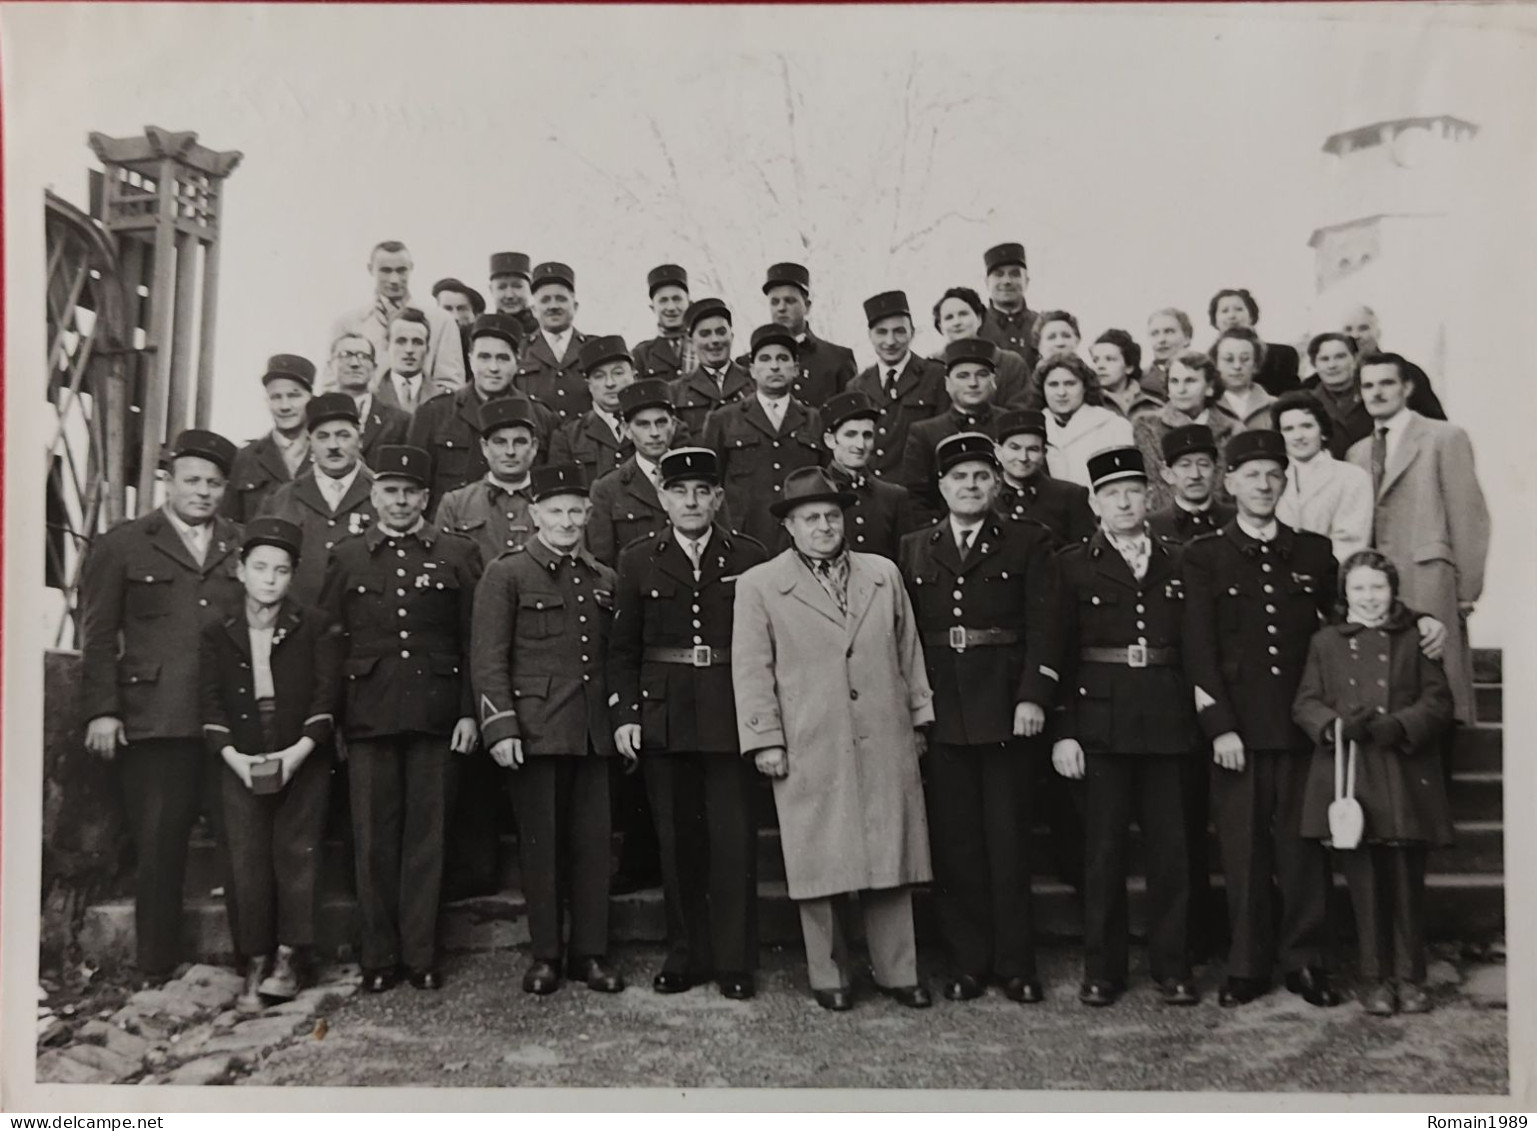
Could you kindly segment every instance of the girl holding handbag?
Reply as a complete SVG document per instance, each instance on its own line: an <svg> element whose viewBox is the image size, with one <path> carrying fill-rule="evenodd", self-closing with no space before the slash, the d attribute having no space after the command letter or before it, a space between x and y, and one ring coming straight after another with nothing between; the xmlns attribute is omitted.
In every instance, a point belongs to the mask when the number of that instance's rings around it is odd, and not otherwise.
<svg viewBox="0 0 1537 1131"><path fill-rule="evenodd" d="M1294 721L1317 741L1304 792L1300 834L1331 844L1346 878L1358 932L1361 1000L1367 1013L1380 1016L1427 1012L1424 895L1429 846L1451 844L1452 831L1438 739L1453 716L1450 688L1440 662L1426 659L1420 649L1415 615L1398 601L1398 573L1390 561L1377 551L1363 550L1348 556L1340 573L1343 620L1320 630L1314 637L1293 710Z"/></svg>

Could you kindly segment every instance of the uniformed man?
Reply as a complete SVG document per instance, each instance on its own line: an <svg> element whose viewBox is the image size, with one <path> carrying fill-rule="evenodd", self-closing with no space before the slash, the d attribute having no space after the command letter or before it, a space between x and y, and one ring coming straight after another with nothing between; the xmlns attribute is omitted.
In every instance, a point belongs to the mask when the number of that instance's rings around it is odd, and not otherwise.
<svg viewBox="0 0 1537 1131"><path fill-rule="evenodd" d="M147 981L169 979L181 957L181 912L188 837L196 816L205 763L198 675L198 642L203 625L238 611L245 593L235 571L240 548L240 527L217 514L236 451L226 438L205 430L184 430L169 450L165 503L150 513L122 524L97 539L87 555L80 588L82 656L81 713L87 721L86 748L116 764L136 853L135 922L138 970Z"/></svg>
<svg viewBox="0 0 1537 1131"><path fill-rule="evenodd" d="M1041 524L1003 522L994 512L1000 471L993 439L983 433L960 433L939 444L936 469L947 516L903 538L899 559L922 639L935 713L924 770L934 868L936 918L948 969L943 995L956 1002L980 997L989 980L997 980L1009 999L1028 1004L1045 1000L1037 973L1031 917L1029 746L1044 730L1046 709L1055 703L1060 662L1055 624L1058 580L1050 532Z"/></svg>
<svg viewBox="0 0 1537 1131"><path fill-rule="evenodd" d="M640 380L620 391L620 411L634 454L591 486L590 498L592 509L586 534L589 549L602 563L616 566L620 550L634 540L664 528L668 520L659 498L661 456L672 447L681 424L675 413L672 390L666 382L655 378Z"/></svg>
<svg viewBox="0 0 1537 1131"><path fill-rule="evenodd" d="M867 396L882 412L876 428L876 447L869 469L882 477L896 478L901 466L910 424L939 415L950 406L944 388L944 366L918 356L910 350L914 326L906 295L899 290L875 295L863 303L869 329L869 337L879 363L862 371L848 387Z"/></svg>
<svg viewBox="0 0 1537 1131"><path fill-rule="evenodd" d="M431 462L425 451L407 445L382 448L371 491L378 524L332 549L320 606L341 629L345 639L343 731L347 744L364 992L384 992L398 983L401 966L417 989L436 990L443 984L437 964L436 923L443 872L445 820L459 755L473 751L478 739L467 668L474 593L483 565L474 541L424 522Z"/></svg>
<svg viewBox="0 0 1537 1131"><path fill-rule="evenodd" d="M692 435L700 435L706 418L715 408L748 398L754 390L754 383L747 368L731 360L733 324L731 311L721 299L705 298L690 305L685 316L685 324L698 364L694 370L674 380L671 385L676 414Z"/></svg>
<svg viewBox="0 0 1537 1131"><path fill-rule="evenodd" d="M785 537L781 524L768 508L779 498L784 478L790 471L823 463L822 426L818 412L793 396L789 389L798 370L796 341L783 326L769 324L752 331L751 372L757 394L740 402L719 407L706 419L701 445L719 454L727 509L738 529L773 549L782 548Z"/></svg>
<svg viewBox="0 0 1537 1131"><path fill-rule="evenodd" d="M901 537L919 524L907 489L884 481L866 470L875 448L875 433L881 412L862 392L849 391L832 396L821 410L824 421L823 441L831 456L827 470L834 483L854 499L844 510L846 540L851 550L877 554L896 561Z"/></svg>
<svg viewBox="0 0 1537 1131"><path fill-rule="evenodd" d="M403 443L409 428L410 414L396 405L386 403L373 393L372 384L375 365L372 342L360 335L344 335L333 342L330 357L330 383L335 389L351 396L356 404L360 431L360 457L365 464L370 463L382 445Z"/></svg>
<svg viewBox="0 0 1537 1131"><path fill-rule="evenodd" d="M430 506L435 508L444 495L485 475L488 466L479 439L479 407L491 400L512 395L514 375L517 370L518 333L516 324L506 315L490 314L479 317L472 331L471 383L453 394L437 397L421 407L413 416L408 434L409 443L428 452L431 461ZM554 413L547 406L534 402L533 411L542 422L538 438L540 451L547 450L549 438L558 424Z"/></svg>
<svg viewBox="0 0 1537 1131"><path fill-rule="evenodd" d="M259 513L266 496L282 484L309 470L310 464L304 410L312 394L316 372L314 365L307 359L296 355L280 354L269 358L262 380L273 427L267 434L241 448L229 473L228 489L223 492L223 513L238 523L244 523Z"/></svg>
<svg viewBox="0 0 1537 1131"><path fill-rule="evenodd" d="M788 329L797 341L800 373L792 385L791 394L814 408L821 409L829 398L845 390L859 370L852 350L817 337L808 326L807 317L812 304L809 271L801 264L787 262L770 265L762 289L768 301L770 320ZM737 360L747 365L745 357Z"/></svg>
<svg viewBox="0 0 1537 1131"><path fill-rule="evenodd" d="M315 396L305 408L313 470L277 489L265 502L261 514L280 518L297 526L303 536L289 591L294 600L311 605L318 601L330 551L343 538L366 531L378 521L371 501L372 473L360 463L360 427L356 404L350 395L340 392Z"/></svg>
<svg viewBox="0 0 1537 1131"><path fill-rule="evenodd" d="M581 546L590 504L579 467L570 464L541 466L532 473L536 538L491 562L477 593L472 670L484 740L496 764L508 770L508 787L518 822L524 895L527 901L533 960L522 978L526 993L554 993L561 985L561 903L565 897L571 915L567 975L602 993L622 991L624 978L607 962L610 834L609 768L615 749L609 722L604 663L616 575Z"/></svg>
<svg viewBox="0 0 1537 1131"><path fill-rule="evenodd" d="M993 405L996 388L997 347L985 339L973 338L949 342L945 349L945 390L950 402L949 411L913 424L908 430L899 480L907 488L921 508L920 513L926 521L932 521L946 510L937 488L938 478L935 473L937 445L945 438L963 432L980 432L991 437L996 435L998 415Z"/></svg>
<svg viewBox="0 0 1537 1131"><path fill-rule="evenodd" d="M1216 498L1218 448L1212 432L1206 425L1188 425L1166 432L1160 440L1165 462L1160 475L1173 491L1174 499L1170 505L1151 514L1148 519L1149 531L1159 540L1172 545L1183 546L1199 535L1220 530L1234 515L1235 507Z"/></svg>
<svg viewBox="0 0 1537 1131"><path fill-rule="evenodd" d="M617 466L633 452L619 411L621 391L636 380L636 367L625 341L621 336L589 337L581 349L580 365L585 374L592 407L577 418L564 422L552 437L548 463L577 463L583 470L585 481L591 484Z"/></svg>
<svg viewBox="0 0 1537 1131"><path fill-rule="evenodd" d="M999 346L1013 350L1024 357L1028 372L1033 373L1039 360L1039 353L1032 340L1037 315L1025 305L1029 279L1025 249L1021 243L1003 243L988 249L984 254L989 307L979 334Z"/></svg>
<svg viewBox="0 0 1537 1131"><path fill-rule="evenodd" d="M619 558L618 591L608 665L615 742L623 755L639 756L659 842L668 931L668 954L652 985L660 993L684 992L714 976L724 997L752 998L757 961L755 776L752 765L740 756L732 694L730 650L736 578L768 557L762 544L716 523L722 499L716 454L704 448L679 448L661 457L662 499L670 523L662 532L630 543Z"/></svg>
<svg viewBox="0 0 1537 1131"><path fill-rule="evenodd" d="M659 336L640 342L633 350L633 361L639 376L671 381L692 372L697 364L685 319L689 305L688 275L684 268L675 264L664 264L652 269L647 276L650 305L656 320Z"/></svg>
<svg viewBox="0 0 1537 1131"><path fill-rule="evenodd" d="M530 473L539 453L540 416L534 403L523 397L513 396L488 400L477 408L480 452L488 467L485 476L445 494L438 506L434 520L439 529L454 531L475 539L486 562L526 542L534 533L528 511L532 501Z"/></svg>
<svg viewBox="0 0 1537 1131"><path fill-rule="evenodd" d="M1151 975L1167 1005L1195 1005L1198 1001L1187 949L1188 862L1183 800L1188 763L1204 764L1195 714L1179 661L1184 601L1178 549L1155 541L1146 530L1147 475L1139 449L1126 445L1089 456L1088 466L1101 527L1089 541L1065 547L1057 560L1062 576L1063 680L1060 709L1053 718L1053 763L1063 777L1086 781L1085 969L1079 1000L1090 1006L1109 1006L1124 992L1128 975L1128 839L1133 813L1143 833L1142 862L1148 885L1148 952Z"/></svg>
<svg viewBox="0 0 1537 1131"><path fill-rule="evenodd" d="M1038 410L1010 410L1001 414L997 422L997 445L1003 474L998 506L1000 514L1011 520L1029 519L1043 523L1050 528L1059 545L1078 543L1092 536L1095 526L1086 487L1051 477L1046 464L1046 427L1044 413Z"/></svg>
<svg viewBox="0 0 1537 1131"><path fill-rule="evenodd" d="M561 421L575 419L592 407L580 364L581 349L589 337L573 327L578 306L574 284L574 272L567 264L547 261L534 268L530 284L533 306L540 329L528 337L526 348L520 351L521 362L515 378L516 388L527 396L550 407Z"/></svg>
<svg viewBox="0 0 1537 1131"><path fill-rule="evenodd" d="M529 256L521 252L493 252L489 264L489 281L495 312L511 317L517 322L523 343L528 343L539 329L539 322L530 308L532 275Z"/></svg>
<svg viewBox="0 0 1537 1131"><path fill-rule="evenodd" d="M1339 1002L1325 971L1329 949L1327 910L1331 868L1322 845L1300 837L1300 809L1311 743L1292 721L1291 709L1313 635L1325 621L1336 594L1336 564L1328 538L1289 528L1273 518L1288 463L1282 438L1275 431L1260 429L1235 434L1227 443L1225 485L1238 511L1219 532L1196 537L1185 549L1186 607L1182 655L1202 729L1213 748L1212 796L1227 891L1231 936L1226 976L1218 1001L1226 1007L1246 1003L1268 992L1277 956L1289 989L1320 1007ZM1278 924L1271 879L1278 882L1281 905Z"/></svg>

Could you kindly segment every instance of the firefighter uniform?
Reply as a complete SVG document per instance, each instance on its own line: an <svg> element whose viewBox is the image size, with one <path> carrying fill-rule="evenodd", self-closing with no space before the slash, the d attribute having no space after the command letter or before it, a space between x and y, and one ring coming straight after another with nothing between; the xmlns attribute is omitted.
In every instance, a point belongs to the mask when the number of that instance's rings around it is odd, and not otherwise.
<svg viewBox="0 0 1537 1131"><path fill-rule="evenodd" d="M1149 531L1164 544L1176 547L1185 545L1197 537L1222 530L1236 513L1236 508L1213 498L1205 509L1197 511L1190 510L1177 502L1148 516Z"/></svg>
<svg viewBox="0 0 1537 1131"><path fill-rule="evenodd" d="M421 406L413 416L408 438L410 445L428 451L431 463L429 514L447 493L483 477L489 466L480 447L479 414L485 400L471 383L452 393L439 395ZM536 437L541 453L547 452L550 439L558 424L554 414L547 406L533 400L533 411L540 422ZM500 397L517 396L509 391Z"/></svg>
<svg viewBox="0 0 1537 1131"><path fill-rule="evenodd" d="M993 342L1000 347L1013 350L1025 359L1027 373L1033 373L1039 361L1038 351L1032 340L1037 314L1024 306L1012 314L1003 311L990 303L978 332L979 336ZM1005 243L990 248L984 254L984 268L989 274L998 267L1012 265L1027 268L1025 249L1019 243Z"/></svg>
<svg viewBox="0 0 1537 1131"><path fill-rule="evenodd" d="M997 505L1000 515L1011 520L1030 519L1043 523L1051 529L1059 546L1086 541L1098 527L1089 503L1088 488L1051 477L1043 463L1024 485L1016 486L1004 478ZM1045 416L1040 410L1012 409L1003 413L998 422L996 437L999 444L1020 433L1031 433L1046 441Z"/></svg>
<svg viewBox="0 0 1537 1131"><path fill-rule="evenodd" d="M701 434L707 417L717 408L736 403L752 396L756 389L748 369L733 361L716 374L701 365L692 372L672 382L671 391L676 414L690 434L696 436Z"/></svg>
<svg viewBox="0 0 1537 1131"><path fill-rule="evenodd" d="M859 370L852 349L817 337L807 325L797 337L797 355L800 371L790 387L792 395L814 408L821 409L829 399L845 391ZM796 287L810 300L810 272L801 264L785 262L772 265L768 268L762 290L765 295L777 287L788 285ZM750 355L744 355L736 360L744 367L750 365Z"/></svg>
<svg viewBox="0 0 1537 1131"><path fill-rule="evenodd" d="M935 453L938 446L943 440L963 432L983 434L996 441L1000 413L990 404L984 404L969 412L953 406L941 415L915 423L908 429L901 469L895 478L908 490L919 510L921 521L934 522L946 509L938 492Z"/></svg>
<svg viewBox="0 0 1537 1131"><path fill-rule="evenodd" d="M365 464L372 466L382 446L404 444L410 426L411 414L395 405L386 403L376 396L369 395L366 413L360 406L361 456Z"/></svg>
<svg viewBox="0 0 1537 1131"><path fill-rule="evenodd" d="M291 472L275 433L270 432L240 449L229 472L229 480L221 508L226 517L242 524L259 515L266 498L279 486L308 472L312 464L307 452ZM314 366L308 359L295 355L279 355L270 357L262 381L264 388L271 380L284 379L296 382L308 390L313 390L316 372ZM304 442L296 439L290 443Z"/></svg>
<svg viewBox="0 0 1537 1131"><path fill-rule="evenodd" d="M617 563L619 552L631 542L665 527L668 521L659 499L656 484L643 466L638 456L632 455L624 463L594 484L590 493L592 509L587 532L587 543L594 556L604 563Z"/></svg>
<svg viewBox="0 0 1537 1131"><path fill-rule="evenodd" d="M488 266L488 278L493 284L496 278L505 275L518 276L530 282L532 275L529 256L525 253L513 251L491 253ZM538 330L538 322L532 311L525 307L515 312L495 311L512 320L520 339L517 352L521 355L527 343Z"/></svg>
<svg viewBox="0 0 1537 1131"><path fill-rule="evenodd" d="M701 445L718 453L727 507L735 527L773 550L781 545L782 527L768 509L779 497L785 476L795 469L821 465L825 453L821 418L816 410L790 396L779 428L775 430L757 394L712 412L705 425Z"/></svg>
<svg viewBox="0 0 1537 1131"><path fill-rule="evenodd" d="M839 489L848 493L854 499L844 510L846 542L851 550L877 554L896 562L901 538L920 525L909 492L903 487L883 481L863 468L852 469L841 466L834 455L827 467L827 472ZM849 391L833 396L822 409L825 434L834 434L848 421L864 418L877 423L881 412L862 393Z"/></svg>
<svg viewBox="0 0 1537 1131"><path fill-rule="evenodd" d="M562 357L556 358L549 342L542 330L531 333L519 353L519 368L514 378L514 386L519 392L550 407L560 422L576 419L591 408L591 401L580 359L582 347L590 338L573 327ZM574 292L574 271L564 263L550 262L538 265L532 272L531 286L534 294L543 286L559 284Z"/></svg>
<svg viewBox="0 0 1537 1131"><path fill-rule="evenodd" d="M849 389L865 394L881 412L876 428L876 450L870 461L869 470L884 477L897 478L906 448L907 433L913 423L940 415L949 408L949 399L944 386L945 369L942 364L909 353L905 363L891 368L883 363L865 369L850 383ZM872 323L895 314L908 314L906 298L899 292L890 292L865 301L868 322Z"/></svg>

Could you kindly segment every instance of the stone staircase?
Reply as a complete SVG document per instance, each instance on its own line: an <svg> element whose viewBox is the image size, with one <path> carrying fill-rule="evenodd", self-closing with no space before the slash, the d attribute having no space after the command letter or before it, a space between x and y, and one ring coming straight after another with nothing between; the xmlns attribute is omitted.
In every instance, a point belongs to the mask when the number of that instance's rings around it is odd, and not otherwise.
<svg viewBox="0 0 1537 1131"><path fill-rule="evenodd" d="M1450 796L1457 844L1431 854L1428 882L1429 929L1432 937L1475 941L1504 933L1503 739L1501 655L1496 649L1475 652L1478 723L1458 735ZM528 933L514 836L503 838L501 890L497 894L446 904L442 921L443 943L448 951L499 949L527 943ZM233 955L222 898L212 893L221 881L216 845L201 837L192 843L188 870L186 923L192 952L200 961L227 961ZM761 794L759 845L760 936L765 943L799 944L799 922L787 893L771 794L765 781ZM319 949L330 955L349 955L356 935L356 910L347 845L329 840L324 847ZM1073 890L1050 875L1046 832L1036 829L1034 896L1037 930L1047 937L1071 939L1081 936L1081 912ZM94 961L119 964L133 955L133 902L125 896L97 903L87 910L80 938L82 950ZM611 933L617 942L660 941L666 935L660 891L650 890L612 899ZM1130 885L1133 932L1141 932L1144 887L1140 876ZM920 934L932 937L928 894L920 890L915 904ZM1341 881L1336 880L1341 924L1349 924ZM1141 835L1133 832L1132 859L1137 859Z"/></svg>

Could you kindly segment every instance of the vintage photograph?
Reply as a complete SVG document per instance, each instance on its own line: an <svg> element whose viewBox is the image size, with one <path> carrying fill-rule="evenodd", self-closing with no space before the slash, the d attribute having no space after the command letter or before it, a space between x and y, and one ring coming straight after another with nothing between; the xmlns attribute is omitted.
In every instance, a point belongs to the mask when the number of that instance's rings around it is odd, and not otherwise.
<svg viewBox="0 0 1537 1131"><path fill-rule="evenodd" d="M1221 1097L1531 1097L1532 895L1533 769L1504 753L1532 710L1506 688L1532 676L1530 396L1519 359L1536 292L1537 19L1529 7L1438 4L695 7L7 4L0 6L5 162L5 1086L62 1106L263 1108L215 1087L432 1089L420 1104L452 1107L456 1089L610 1089L985 1090L1026 1108L1034 1095Z"/></svg>

